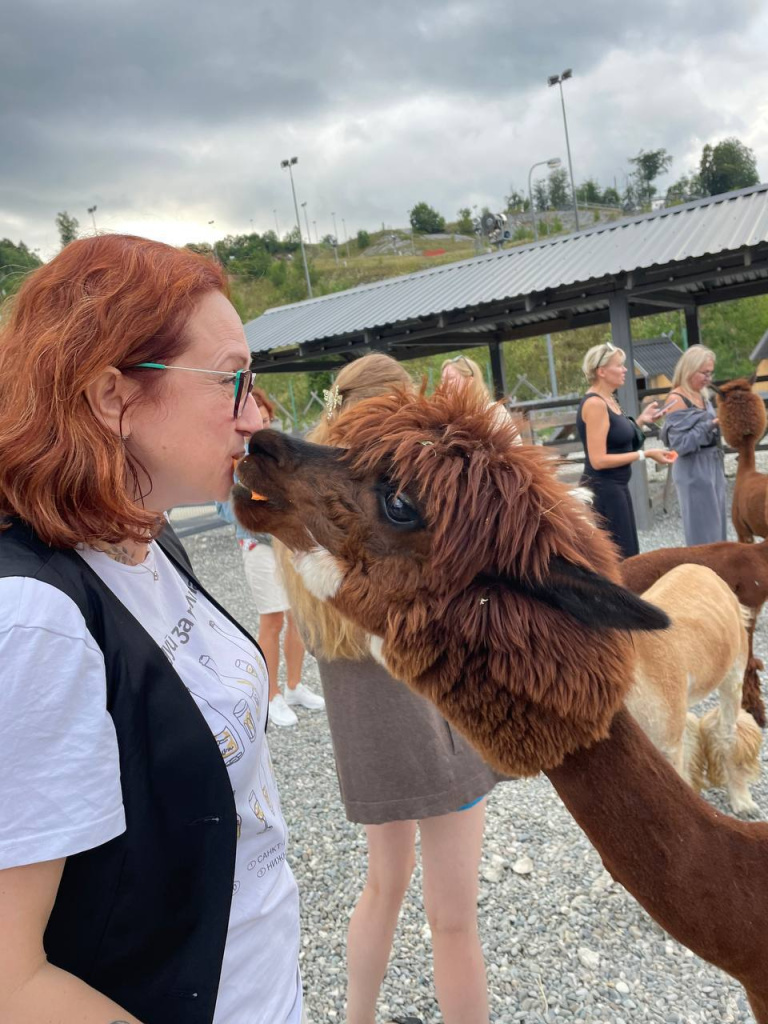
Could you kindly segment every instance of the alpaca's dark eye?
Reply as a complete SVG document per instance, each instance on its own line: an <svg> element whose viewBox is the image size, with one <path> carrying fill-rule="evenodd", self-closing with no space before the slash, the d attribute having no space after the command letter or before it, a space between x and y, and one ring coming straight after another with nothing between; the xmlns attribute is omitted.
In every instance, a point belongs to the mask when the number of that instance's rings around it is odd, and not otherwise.
<svg viewBox="0 0 768 1024"><path fill-rule="evenodd" d="M423 525L419 511L407 495L393 486L388 486L380 494L381 504L384 514L389 522L397 526L414 527Z"/></svg>

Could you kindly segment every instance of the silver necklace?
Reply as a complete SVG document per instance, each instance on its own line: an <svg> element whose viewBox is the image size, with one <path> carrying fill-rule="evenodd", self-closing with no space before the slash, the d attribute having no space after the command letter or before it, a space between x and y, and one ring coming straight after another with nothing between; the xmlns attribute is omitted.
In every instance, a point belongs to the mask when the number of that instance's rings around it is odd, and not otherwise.
<svg viewBox="0 0 768 1024"><path fill-rule="evenodd" d="M137 566L151 573L155 582L159 581L159 574L155 565L147 565L146 563L152 556L151 548L147 553L145 560L143 562L137 563Z"/></svg>

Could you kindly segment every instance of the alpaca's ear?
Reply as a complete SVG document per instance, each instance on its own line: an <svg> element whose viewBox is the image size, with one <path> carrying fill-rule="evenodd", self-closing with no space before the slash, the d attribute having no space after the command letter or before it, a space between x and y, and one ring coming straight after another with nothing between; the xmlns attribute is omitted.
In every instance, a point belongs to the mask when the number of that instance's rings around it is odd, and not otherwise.
<svg viewBox="0 0 768 1024"><path fill-rule="evenodd" d="M757 371L754 371L747 379L750 386L752 386L756 383L757 377Z"/></svg>
<svg viewBox="0 0 768 1024"><path fill-rule="evenodd" d="M708 386L709 389L719 396L722 396L722 392L721 388L712 383L711 382Z"/></svg>
<svg viewBox="0 0 768 1024"><path fill-rule="evenodd" d="M597 630L612 629L647 631L669 628L670 621L666 613L619 585L598 574L579 567L556 556L549 562L549 574L541 581L521 580L497 577L481 577L480 582L501 584L567 613L586 626Z"/></svg>

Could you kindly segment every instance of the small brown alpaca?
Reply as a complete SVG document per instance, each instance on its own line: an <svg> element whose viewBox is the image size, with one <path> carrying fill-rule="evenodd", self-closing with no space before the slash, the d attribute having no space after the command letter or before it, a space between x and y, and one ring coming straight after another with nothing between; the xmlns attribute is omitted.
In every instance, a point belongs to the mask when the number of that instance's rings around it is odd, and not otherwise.
<svg viewBox="0 0 768 1024"><path fill-rule="evenodd" d="M749 654L742 687L742 705L762 729L766 727L766 713L758 671L763 669L763 662L753 654L753 637L757 618L768 597L768 541L752 544L725 541L688 547L664 548L636 555L622 562L620 568L623 583L635 593L642 594L666 573L676 566L687 563L706 566L714 571L726 582L743 606L751 610L752 616L748 628Z"/></svg>
<svg viewBox="0 0 768 1024"><path fill-rule="evenodd" d="M236 513L247 529L271 532L295 553L293 561L307 588L372 634L371 646L393 674L433 702L497 768L511 775L545 772L565 805L599 852L607 869L673 937L743 983L759 1024L768 1024L768 891L768 824L742 822L718 813L695 794L647 738L623 704L635 671L632 630L665 628L667 616L620 586L617 553L587 507L557 478L553 459L539 447L517 445L515 428L499 421L466 392L439 393L431 398L404 395L366 400L338 417L333 438L339 449L316 446L268 430L254 434L238 470L240 483L232 490Z"/></svg>
<svg viewBox="0 0 768 1024"><path fill-rule="evenodd" d="M668 631L639 633L635 636L636 661L633 685L627 697L627 707L652 741L688 783L698 791L708 784L726 786L733 812L749 818L759 813L748 786L759 777L762 733L752 717L741 709L741 692L749 645L744 619L750 617L727 585L714 571L701 565L683 564L670 570L642 595L643 599L665 610L672 624ZM717 689L720 704L693 728L687 711Z"/></svg>
<svg viewBox="0 0 768 1024"><path fill-rule="evenodd" d="M738 461L732 508L732 520L739 541L749 543L757 536L764 538L768 537L768 477L755 469L755 449L766 430L766 413L763 400L751 390L756 379L754 375L749 378L742 378L725 383L718 388L718 415L723 436L728 445L738 451Z"/></svg>

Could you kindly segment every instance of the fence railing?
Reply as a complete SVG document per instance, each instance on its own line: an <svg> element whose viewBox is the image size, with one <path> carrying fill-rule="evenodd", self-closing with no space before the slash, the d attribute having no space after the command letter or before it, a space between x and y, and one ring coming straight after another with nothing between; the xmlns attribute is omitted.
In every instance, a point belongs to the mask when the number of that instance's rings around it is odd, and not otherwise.
<svg viewBox="0 0 768 1024"><path fill-rule="evenodd" d="M526 440L557 449L561 454L568 456L568 461L578 464L584 461L583 450L576 428L575 410L581 400L582 396L567 395L556 398L549 398L522 402L512 401L507 402L507 406L512 414L521 416L525 424L529 424ZM637 389L641 404L644 399L669 394L670 386ZM761 451L768 450L768 433L765 438L755 449ZM549 437L538 439L537 428L540 433L552 431ZM768 375L755 378L757 383L768 382ZM650 436L658 436L658 428L650 428ZM733 454L736 450L724 445L724 452ZM764 402L768 407L768 393L762 397ZM579 451L582 455L581 459L573 457ZM725 380L715 382L715 387L725 382ZM537 416L542 413L549 413L549 416Z"/></svg>

